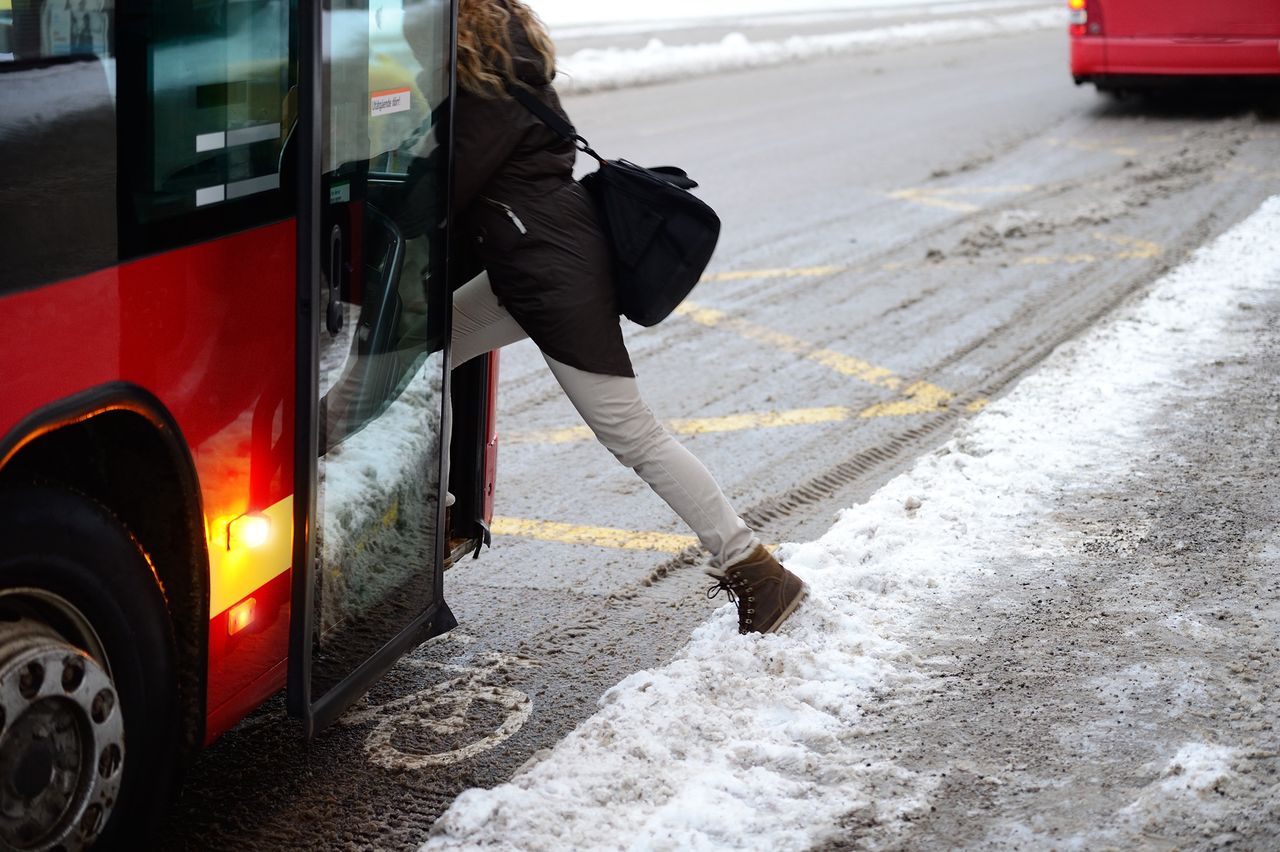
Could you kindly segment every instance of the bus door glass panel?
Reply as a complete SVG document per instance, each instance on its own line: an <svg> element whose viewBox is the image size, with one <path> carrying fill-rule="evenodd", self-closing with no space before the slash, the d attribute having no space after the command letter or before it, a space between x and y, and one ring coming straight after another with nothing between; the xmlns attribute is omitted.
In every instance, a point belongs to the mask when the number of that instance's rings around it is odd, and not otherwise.
<svg viewBox="0 0 1280 852"><path fill-rule="evenodd" d="M434 114L447 97L451 5L435 0L402 5L398 0L372 0L372 5L336 0L328 17L321 192L323 207L317 332L319 344L319 448L311 679L313 697L332 689L440 601L442 455L445 364L443 321L448 304L443 282L446 163ZM408 198L419 209L410 216Z"/></svg>

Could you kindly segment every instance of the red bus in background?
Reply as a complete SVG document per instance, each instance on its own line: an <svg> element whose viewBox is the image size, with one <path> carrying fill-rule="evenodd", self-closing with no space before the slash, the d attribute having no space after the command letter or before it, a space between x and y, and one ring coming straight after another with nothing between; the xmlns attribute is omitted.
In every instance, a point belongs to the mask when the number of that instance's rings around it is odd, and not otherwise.
<svg viewBox="0 0 1280 852"><path fill-rule="evenodd" d="M0 0L0 568L0 849L85 848L106 837L123 844L159 814L186 760L287 684L289 709L313 735L408 650L455 625L443 593L443 567L487 540L495 460L495 356L449 371L450 283L463 273L449 242L449 112L453 84L455 7L449 0L336 0L323 4L273 0ZM395 214L412 187L415 225Z"/></svg>
<svg viewBox="0 0 1280 852"><path fill-rule="evenodd" d="M1182 77L1280 77L1280 0L1068 0L1070 14L1071 72L1077 84L1092 82L1103 92L1138 87Z"/></svg>

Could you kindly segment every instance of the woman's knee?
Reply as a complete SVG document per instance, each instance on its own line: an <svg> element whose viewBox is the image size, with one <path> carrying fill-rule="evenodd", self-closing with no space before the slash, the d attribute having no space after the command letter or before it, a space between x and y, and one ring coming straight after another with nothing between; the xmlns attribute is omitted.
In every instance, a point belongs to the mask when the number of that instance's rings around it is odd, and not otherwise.
<svg viewBox="0 0 1280 852"><path fill-rule="evenodd" d="M665 441L674 440L643 403L639 409L633 409L627 412L616 412L605 420L589 424L597 438L626 467L634 467L652 457Z"/></svg>

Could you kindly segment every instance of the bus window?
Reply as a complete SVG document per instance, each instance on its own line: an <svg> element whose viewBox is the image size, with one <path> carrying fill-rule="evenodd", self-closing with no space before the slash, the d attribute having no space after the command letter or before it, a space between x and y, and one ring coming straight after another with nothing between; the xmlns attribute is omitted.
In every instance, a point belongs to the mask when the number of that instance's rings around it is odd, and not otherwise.
<svg viewBox="0 0 1280 852"><path fill-rule="evenodd" d="M119 34L127 61L120 65L122 128L129 133L131 158L127 174L132 228L125 235L125 257L173 247L285 217L293 205L282 174L286 142L293 118L288 105L295 71L290 63L289 0L237 0L223 3L158 3L144 23L125 19Z"/></svg>
<svg viewBox="0 0 1280 852"><path fill-rule="evenodd" d="M0 82L5 104L0 113L0 255L5 258L5 275L0 278L0 293L30 288L113 265L118 259L116 218L117 150L111 5L89 0L53 0L43 5L37 0L21 0L0 11Z"/></svg>

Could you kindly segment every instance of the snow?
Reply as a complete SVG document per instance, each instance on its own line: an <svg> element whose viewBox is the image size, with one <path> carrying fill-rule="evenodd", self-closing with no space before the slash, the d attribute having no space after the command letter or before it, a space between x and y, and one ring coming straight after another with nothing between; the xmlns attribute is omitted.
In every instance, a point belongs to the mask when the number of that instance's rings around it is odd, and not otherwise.
<svg viewBox="0 0 1280 852"><path fill-rule="evenodd" d="M782 547L780 556L811 585L812 596L777 636L738 636L732 606L719 609L667 666L630 675L601 698L598 711L548 753L493 790L466 790L437 822L424 849L806 848L830 838L840 817L866 805L882 823L927 807L934 779L912 775L878 752L861 708L880 689L910 689L923 678L918 660L890 635L907 635L940 601L960 595L977 580L1011 563L1047 567L1065 551L1054 517L1060 506L1116 480L1146 448L1146 424L1182 392L1181 373L1230 354L1226 318L1248 294L1280 287L1279 195L1096 328L1055 352L1037 371L967 424L946 445L879 490L866 504L842 511L834 527L818 541ZM1210 814L1233 779L1237 753L1227 744L1187 743L1161 767L1153 767L1154 782L1116 815L1139 826L1168 808L1192 806Z"/></svg>
<svg viewBox="0 0 1280 852"><path fill-rule="evenodd" d="M529 0L529 4L544 22L555 29L573 25L593 25L624 22L643 23L684 22L787 13L837 13L855 11L880 11L921 6L920 0L804 0L798 3L793 0L648 0L644 4L626 3L601 3L596 0ZM941 8L970 5L962 2L936 2L930 5Z"/></svg>
<svg viewBox="0 0 1280 852"><path fill-rule="evenodd" d="M830 55L875 51L909 45L925 45L1066 26L1064 10L1056 7L1003 15L950 18L815 35L797 35L785 39L753 41L741 33L730 33L717 42L668 46L655 37L643 49L587 48L559 58L556 86L563 92L582 92L661 82L722 72L799 62Z"/></svg>

